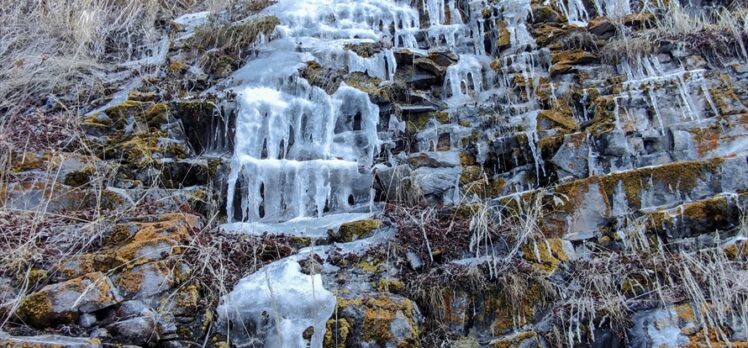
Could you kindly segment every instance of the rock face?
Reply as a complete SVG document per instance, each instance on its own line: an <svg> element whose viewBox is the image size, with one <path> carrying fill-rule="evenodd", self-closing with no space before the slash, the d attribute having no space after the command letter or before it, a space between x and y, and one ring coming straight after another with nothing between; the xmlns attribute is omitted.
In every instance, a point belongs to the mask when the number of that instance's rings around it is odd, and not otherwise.
<svg viewBox="0 0 748 348"><path fill-rule="evenodd" d="M169 28L167 62L137 87L112 84L125 92L81 119L81 149L14 150L0 159L10 167L7 180L0 181L0 226L30 225L40 231L30 242L54 257L17 264L0 257L9 270L0 270L0 317L9 316L8 336L0 332L0 343L11 347L128 345L163 347L195 345L286 347L659 347L738 346L747 345L748 209L748 37L744 4L705 2L478 0L336 0L327 5L312 1L283 0L242 5L213 17L199 12L175 19ZM45 224L6 212L32 213L50 220ZM51 336L49 332L69 332L73 337Z"/></svg>

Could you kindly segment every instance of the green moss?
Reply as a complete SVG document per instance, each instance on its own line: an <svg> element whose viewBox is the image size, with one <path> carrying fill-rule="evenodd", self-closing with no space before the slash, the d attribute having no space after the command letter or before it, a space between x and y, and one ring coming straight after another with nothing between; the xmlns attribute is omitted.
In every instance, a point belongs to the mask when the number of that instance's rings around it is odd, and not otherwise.
<svg viewBox="0 0 748 348"><path fill-rule="evenodd" d="M140 134L132 137L125 141L119 142L115 139L112 140L113 144L108 147L105 154L107 158L121 158L125 162L134 165L139 168L145 167L154 163L153 155L158 152L158 137L151 134Z"/></svg>
<svg viewBox="0 0 748 348"><path fill-rule="evenodd" d="M34 268L28 272L28 274L23 273L19 273L17 281L20 285L21 284L28 280L28 284L32 286L36 284L39 284L44 281L48 279L49 273L45 269Z"/></svg>
<svg viewBox="0 0 748 348"><path fill-rule="evenodd" d="M323 348L346 348L348 337L351 332L351 325L345 317L337 320L331 319L327 321L325 334L323 344Z"/></svg>
<svg viewBox="0 0 748 348"><path fill-rule="evenodd" d="M24 297L21 301L15 314L26 323L35 327L49 327L53 322L52 314L53 312L53 306L52 301L45 293L37 292Z"/></svg>
<svg viewBox="0 0 748 348"><path fill-rule="evenodd" d="M331 239L336 242L350 242L357 239L369 236L375 230L381 226L382 222L381 220L373 219L366 219L368 220L363 220L346 223L340 226L336 234L333 231L330 235Z"/></svg>
<svg viewBox="0 0 748 348"><path fill-rule="evenodd" d="M355 53L359 56L363 58L368 58L375 54L379 52L380 50L377 43L368 42L368 43L345 44L343 49L349 50Z"/></svg>
<svg viewBox="0 0 748 348"><path fill-rule="evenodd" d="M11 153L11 170L14 172L20 172L37 169L43 169L49 160L52 155L48 152L43 152L39 153L35 152L24 152L20 153Z"/></svg>
<svg viewBox="0 0 748 348"><path fill-rule="evenodd" d="M408 132L415 133L425 128L427 124L430 120L435 119L441 123L449 123L449 117L448 113L438 112L428 112L409 116L406 121L406 129Z"/></svg>
<svg viewBox="0 0 748 348"><path fill-rule="evenodd" d="M106 110L105 111L108 117L116 123L123 125L122 123L126 121L130 116L134 116L136 114L141 114L148 108L148 104L143 102L131 100L126 101L121 103Z"/></svg>
<svg viewBox="0 0 748 348"><path fill-rule="evenodd" d="M482 198L486 198L501 195L506 185L506 181L502 178L491 179L487 177L479 166L475 165L464 166L460 178L460 185L463 192L467 193L476 194Z"/></svg>
<svg viewBox="0 0 748 348"><path fill-rule="evenodd" d="M685 192L690 192L696 185L699 179L703 177L706 173L715 173L721 163L721 159L714 159L707 161L695 161L671 163L654 167L641 168L624 172L611 174L600 178L603 187L608 196L612 196L617 186L622 185L625 194L629 205L638 209L641 202L641 191L651 178L654 185L662 185Z"/></svg>
<svg viewBox="0 0 748 348"><path fill-rule="evenodd" d="M397 279L380 279L376 285L377 290L381 292L402 293L405 289L405 284L401 280Z"/></svg>
<svg viewBox="0 0 748 348"><path fill-rule="evenodd" d="M310 246L314 240L310 237L294 236L291 237L291 245L297 248L304 248Z"/></svg>
<svg viewBox="0 0 748 348"><path fill-rule="evenodd" d="M384 346L394 338L391 331L391 323L397 317L397 313L400 312L405 316L413 330L409 336L414 338L419 336L418 326L413 317L414 309L414 303L407 299L397 302L387 296L383 296L368 298L364 301L365 308L363 322L363 339L366 341L372 341ZM399 345L408 346L407 342L395 342Z"/></svg>
<svg viewBox="0 0 748 348"><path fill-rule="evenodd" d="M184 159L188 157L187 150L183 144L179 143L170 143L165 147L164 154L165 156L169 156L179 160Z"/></svg>
<svg viewBox="0 0 748 348"><path fill-rule="evenodd" d="M379 261L375 261L363 260L358 263L357 262L357 267L364 271L365 272L370 274L374 274L379 273L384 266L383 262Z"/></svg>
<svg viewBox="0 0 748 348"><path fill-rule="evenodd" d="M163 124L168 122L169 115L170 109L167 103L158 103L149 107L144 113L144 119L149 127L159 127Z"/></svg>
<svg viewBox="0 0 748 348"><path fill-rule="evenodd" d="M543 241L526 243L522 250L524 257L529 261L537 268L543 272L550 274L556 271L562 262L568 261L568 257L564 249L564 244L563 240L554 238Z"/></svg>
<svg viewBox="0 0 748 348"><path fill-rule="evenodd" d="M208 163L208 172L210 177L215 177L217 174L219 169L222 162L220 159L209 159L207 163Z"/></svg>
<svg viewBox="0 0 748 348"><path fill-rule="evenodd" d="M502 338L491 342L490 345L491 348L510 348L530 346L540 346L537 333L533 331L527 331L529 332L524 332L513 334L506 338Z"/></svg>

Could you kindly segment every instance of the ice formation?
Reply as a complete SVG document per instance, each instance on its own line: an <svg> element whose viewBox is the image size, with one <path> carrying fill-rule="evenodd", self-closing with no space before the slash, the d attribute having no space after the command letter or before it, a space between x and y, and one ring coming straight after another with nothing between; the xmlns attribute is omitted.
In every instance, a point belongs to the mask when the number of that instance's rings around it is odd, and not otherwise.
<svg viewBox="0 0 748 348"><path fill-rule="evenodd" d="M267 9L267 13L279 16L278 38L259 51L258 57L235 74L239 103L234 155L229 182L227 211L231 221L247 223L243 230L258 233L274 230L272 224L285 224L317 218L338 221L333 215L352 217L371 211L372 161L380 146L377 131L379 108L370 102L367 94L343 84L332 96L298 76L297 69L312 59L325 64L346 66L350 72L359 71L384 80L393 78L396 64L392 50L388 48L366 59L342 48L349 43L393 41L388 28L395 27L395 37L405 38L410 30L418 25L418 14L414 9L388 1L345 1L317 0L312 1L281 1ZM296 224L299 233L304 233L302 224ZM408 36L404 42L415 42Z"/></svg>
<svg viewBox="0 0 748 348"><path fill-rule="evenodd" d="M223 303L217 310L220 315L233 321L233 325L252 326L259 332L265 332L264 347L306 347L304 332L311 326L314 330L311 339L311 347L322 347L326 323L333 313L336 303L336 297L323 287L321 275L307 275L301 272L301 267L298 262L290 258L269 265L242 280L229 295L224 298ZM251 342L251 337L235 337L235 342ZM250 319L251 323L243 322Z"/></svg>

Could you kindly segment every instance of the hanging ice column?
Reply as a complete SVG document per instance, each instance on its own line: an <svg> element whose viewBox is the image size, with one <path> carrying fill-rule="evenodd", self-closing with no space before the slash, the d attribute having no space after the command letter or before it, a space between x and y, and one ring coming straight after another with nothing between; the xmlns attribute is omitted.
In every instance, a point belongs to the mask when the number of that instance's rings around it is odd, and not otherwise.
<svg viewBox="0 0 748 348"><path fill-rule="evenodd" d="M317 218L329 214L368 210L371 199L372 176L368 169L379 146L376 130L379 110L364 93L343 84L333 96L326 95L320 88L310 86L305 80L300 79L291 85L284 86L278 90L265 87L247 88L241 92L236 134L236 146L229 183L227 207L229 218L252 222L275 223L303 217ZM234 204L241 201L239 208Z"/></svg>

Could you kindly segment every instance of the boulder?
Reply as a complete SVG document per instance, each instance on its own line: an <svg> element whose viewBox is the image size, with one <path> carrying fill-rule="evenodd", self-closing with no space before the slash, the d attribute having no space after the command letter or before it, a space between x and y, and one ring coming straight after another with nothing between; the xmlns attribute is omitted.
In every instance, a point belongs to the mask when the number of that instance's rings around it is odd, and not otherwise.
<svg viewBox="0 0 748 348"><path fill-rule="evenodd" d="M89 313L121 303L121 297L109 278L101 272L95 272L65 282L49 285L23 298L16 312L19 317L27 323L35 327L43 328L60 323L69 323L76 322L82 313Z"/></svg>

